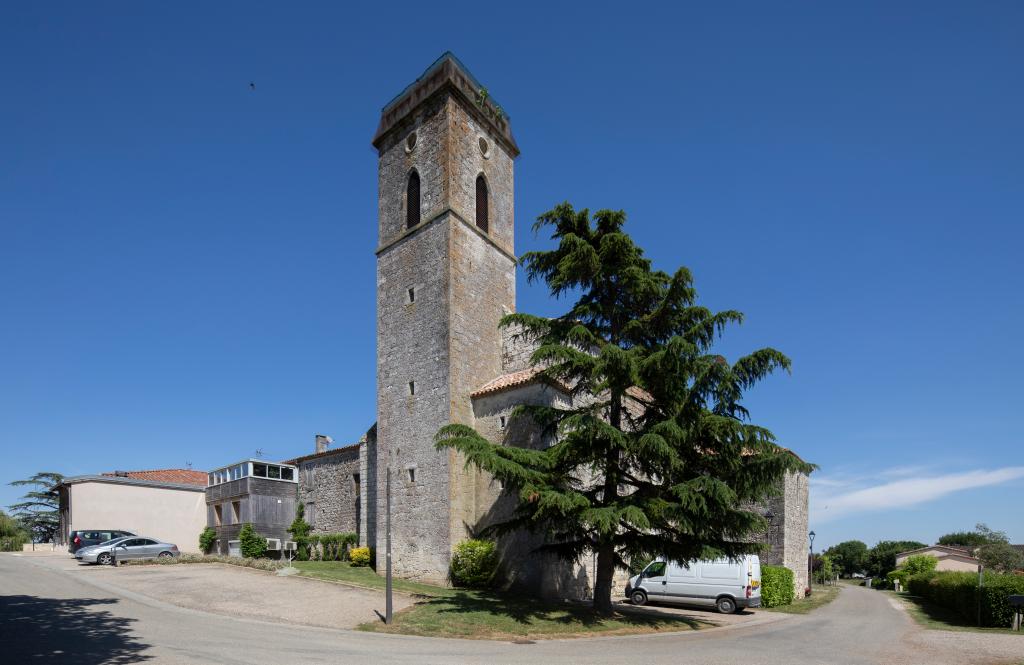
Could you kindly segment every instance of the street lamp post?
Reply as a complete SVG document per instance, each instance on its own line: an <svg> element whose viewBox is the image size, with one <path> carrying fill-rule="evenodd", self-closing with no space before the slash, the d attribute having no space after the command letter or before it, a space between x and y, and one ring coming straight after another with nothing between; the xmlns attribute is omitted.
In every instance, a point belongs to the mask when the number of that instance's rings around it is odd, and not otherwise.
<svg viewBox="0 0 1024 665"><path fill-rule="evenodd" d="M813 587L813 543L816 535L813 530L809 532L810 548L809 571L809 586Z"/></svg>

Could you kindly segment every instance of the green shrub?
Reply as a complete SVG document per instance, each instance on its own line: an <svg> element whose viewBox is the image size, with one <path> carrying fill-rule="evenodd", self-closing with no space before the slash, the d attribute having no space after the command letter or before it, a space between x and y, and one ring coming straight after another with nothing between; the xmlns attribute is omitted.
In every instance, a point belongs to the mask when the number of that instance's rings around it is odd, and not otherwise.
<svg viewBox="0 0 1024 665"><path fill-rule="evenodd" d="M30 542L29 532L20 521L15 518L8 515L0 509L0 551L5 552L19 552L23 549L22 545L26 543Z"/></svg>
<svg viewBox="0 0 1024 665"><path fill-rule="evenodd" d="M245 523L239 533L240 547L243 557L248 558L260 558L264 556L268 547L267 539L258 534L251 523Z"/></svg>
<svg viewBox="0 0 1024 665"><path fill-rule="evenodd" d="M199 543L200 551L205 554L210 552L217 538L216 530L210 527L206 527L200 534L199 539Z"/></svg>
<svg viewBox="0 0 1024 665"><path fill-rule="evenodd" d="M493 541L474 539L469 539L458 544L452 556L450 568L450 576L452 583L456 586L471 588L486 588L492 585L497 571L499 560L496 546Z"/></svg>
<svg viewBox="0 0 1024 665"><path fill-rule="evenodd" d="M350 547L358 543L358 534L350 532L322 534L318 537L321 550L321 559L329 561L340 561L348 558L348 552Z"/></svg>
<svg viewBox="0 0 1024 665"><path fill-rule="evenodd" d="M794 589L794 573L789 569L781 566L761 565L761 603L763 607L775 607L789 604L793 602L795 594Z"/></svg>
<svg viewBox="0 0 1024 665"><path fill-rule="evenodd" d="M1010 574L984 573L982 589L978 590L978 577L977 573L944 571L911 577L908 581L908 589L912 594L956 612L966 621L972 623L977 621L978 605L980 596L982 625L990 627L1010 627L1014 612L1008 602L1009 595L1024 594L1024 576Z"/></svg>
<svg viewBox="0 0 1024 665"><path fill-rule="evenodd" d="M352 548L349 553L350 562L352 566L361 567L369 565L371 560L371 552L369 547L365 546L361 547Z"/></svg>

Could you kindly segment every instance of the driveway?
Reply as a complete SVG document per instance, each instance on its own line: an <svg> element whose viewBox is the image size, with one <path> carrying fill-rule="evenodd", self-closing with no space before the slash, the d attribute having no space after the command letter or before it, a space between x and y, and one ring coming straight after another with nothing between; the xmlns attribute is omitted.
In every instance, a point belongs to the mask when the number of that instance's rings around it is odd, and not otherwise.
<svg viewBox="0 0 1024 665"><path fill-rule="evenodd" d="M283 577L272 573L223 564L193 564L138 566L99 566L80 563L66 555L60 556L33 557L34 562L58 571L71 572L84 581L138 594L176 606L231 616L252 618L284 623L341 629L351 629L362 623L379 620L375 611L384 611L384 594L380 592L296 577ZM411 597L395 593L393 600L395 612L413 604Z"/></svg>
<svg viewBox="0 0 1024 665"><path fill-rule="evenodd" d="M40 559L0 554L0 643L5 644L4 662L77 663L133 663L148 660L161 663L329 663L350 662L427 664L432 663L546 663L670 663L693 664L741 662L745 665L1006 665L1024 662L1024 636L925 631L917 626L886 594L859 588L844 588L836 601L812 614L767 623L676 634L547 641L528 644L421 638L279 624L245 618L234 618L171 605L107 583L91 570L69 570ZM282 582L306 583L289 577ZM122 568L102 575L126 572Z"/></svg>

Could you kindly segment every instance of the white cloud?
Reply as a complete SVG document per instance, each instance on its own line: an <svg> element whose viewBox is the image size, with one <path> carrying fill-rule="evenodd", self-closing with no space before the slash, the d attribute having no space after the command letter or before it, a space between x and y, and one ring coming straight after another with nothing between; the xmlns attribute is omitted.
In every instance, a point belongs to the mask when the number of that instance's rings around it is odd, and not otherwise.
<svg viewBox="0 0 1024 665"><path fill-rule="evenodd" d="M830 492L828 488L848 487L850 480L822 478L816 481L812 507L814 521L821 523L852 514L913 506L928 502L958 491L1001 484L1024 477L1024 465L990 470L981 470L924 477L912 477L909 473L914 470L906 467L888 475L909 476L876 485L839 493Z"/></svg>

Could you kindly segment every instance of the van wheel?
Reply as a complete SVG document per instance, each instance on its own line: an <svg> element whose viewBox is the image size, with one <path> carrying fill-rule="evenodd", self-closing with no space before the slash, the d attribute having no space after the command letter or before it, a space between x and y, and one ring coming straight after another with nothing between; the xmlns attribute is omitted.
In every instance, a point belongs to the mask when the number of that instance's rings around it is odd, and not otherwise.
<svg viewBox="0 0 1024 665"><path fill-rule="evenodd" d="M736 603L732 598L726 597L721 597L716 602L717 609L720 613L729 614L736 612Z"/></svg>
<svg viewBox="0 0 1024 665"><path fill-rule="evenodd" d="M646 604L647 600L647 594L641 590L633 591L630 598L633 605L641 606Z"/></svg>
<svg viewBox="0 0 1024 665"><path fill-rule="evenodd" d="M97 558L97 563L101 565L110 565L112 561L112 556L108 553L101 553Z"/></svg>

